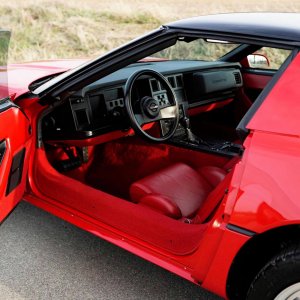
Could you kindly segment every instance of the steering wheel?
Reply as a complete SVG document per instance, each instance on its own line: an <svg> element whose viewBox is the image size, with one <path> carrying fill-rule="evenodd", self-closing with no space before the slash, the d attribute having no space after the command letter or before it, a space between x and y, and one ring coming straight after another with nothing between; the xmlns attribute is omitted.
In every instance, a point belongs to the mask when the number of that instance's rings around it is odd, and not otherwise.
<svg viewBox="0 0 300 300"><path fill-rule="evenodd" d="M179 119L178 101L172 88L167 79L160 73L153 70L142 70L136 72L129 77L125 85L125 107L130 120L131 126L136 133L152 141L159 142L163 142L171 138L174 134L178 125ZM143 129L143 125L154 122L159 122L161 126L160 136L156 137L147 132ZM146 79L147 84L142 83L142 79ZM140 84L138 91L136 88L136 84ZM161 122L165 122L168 120L167 124ZM155 83L151 84L152 80ZM141 80L137 82L140 78Z"/></svg>

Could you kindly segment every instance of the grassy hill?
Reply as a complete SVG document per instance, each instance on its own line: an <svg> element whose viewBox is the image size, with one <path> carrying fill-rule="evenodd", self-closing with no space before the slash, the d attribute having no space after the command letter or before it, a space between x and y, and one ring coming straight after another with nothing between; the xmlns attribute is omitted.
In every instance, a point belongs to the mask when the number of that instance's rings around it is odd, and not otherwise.
<svg viewBox="0 0 300 300"><path fill-rule="evenodd" d="M300 11L300 0L295 1L269 0L260 1L254 0L232 0L222 1L200 0L196 1L188 0L152 0L148 2L133 0L114 1L108 0L86 0L82 1L70 0L66 1L60 0L12 0L8 1L0 0L0 27L12 30L9 61L14 62L59 58L93 57L161 25L174 20L193 16L224 12L245 11Z"/></svg>

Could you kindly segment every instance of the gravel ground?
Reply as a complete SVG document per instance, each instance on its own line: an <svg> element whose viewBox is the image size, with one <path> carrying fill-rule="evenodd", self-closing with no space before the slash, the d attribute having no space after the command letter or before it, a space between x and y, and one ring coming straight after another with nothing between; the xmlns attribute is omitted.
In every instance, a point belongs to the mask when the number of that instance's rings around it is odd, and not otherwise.
<svg viewBox="0 0 300 300"><path fill-rule="evenodd" d="M0 299L98 299L173 299L199 299L218 300L219 298L198 287L191 283L121 249L75 227L25 202L20 204L10 217L3 223L0 229L0 236L1 240L0 247Z"/></svg>

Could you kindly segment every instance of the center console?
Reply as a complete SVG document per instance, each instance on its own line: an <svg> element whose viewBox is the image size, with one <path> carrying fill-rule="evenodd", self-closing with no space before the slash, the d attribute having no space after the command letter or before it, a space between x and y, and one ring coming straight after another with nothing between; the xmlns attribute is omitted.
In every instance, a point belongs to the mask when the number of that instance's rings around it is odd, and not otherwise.
<svg viewBox="0 0 300 300"><path fill-rule="evenodd" d="M181 104L180 109L180 121L178 125L177 129L174 135L170 141L170 144L190 149L195 150L218 154L230 157L236 156L240 156L243 152L243 145L236 143L216 137L211 137L203 139L200 137L195 135L192 130L190 126L190 119L189 119L187 107Z"/></svg>

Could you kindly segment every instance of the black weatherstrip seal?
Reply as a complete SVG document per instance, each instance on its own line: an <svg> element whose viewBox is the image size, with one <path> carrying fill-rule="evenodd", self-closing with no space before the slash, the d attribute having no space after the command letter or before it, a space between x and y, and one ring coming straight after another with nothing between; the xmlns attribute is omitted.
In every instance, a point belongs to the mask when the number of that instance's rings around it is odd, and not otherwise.
<svg viewBox="0 0 300 300"><path fill-rule="evenodd" d="M10 194L21 182L22 179L24 162L26 149L24 148L14 155L11 165L11 167L8 182L6 192L6 196Z"/></svg>
<svg viewBox="0 0 300 300"><path fill-rule="evenodd" d="M294 49L278 71L276 72L274 76L268 84L263 90L256 100L237 126L236 130L240 138L243 140L245 139L249 132L249 131L246 127L265 99L287 68L299 52L299 49Z"/></svg>
<svg viewBox="0 0 300 300"><path fill-rule="evenodd" d="M238 226L231 224L227 224L226 228L230 230L238 233L244 235L251 237L252 237L257 234L256 233L256 232L248 230Z"/></svg>
<svg viewBox="0 0 300 300"><path fill-rule="evenodd" d="M6 145L6 140L1 140L0 143L0 166L1 166L3 159L5 155L7 146Z"/></svg>
<svg viewBox="0 0 300 300"><path fill-rule="evenodd" d="M9 97L1 99L0 100L0 113L1 113L7 110L12 107L16 107L16 105L15 104L11 102Z"/></svg>

